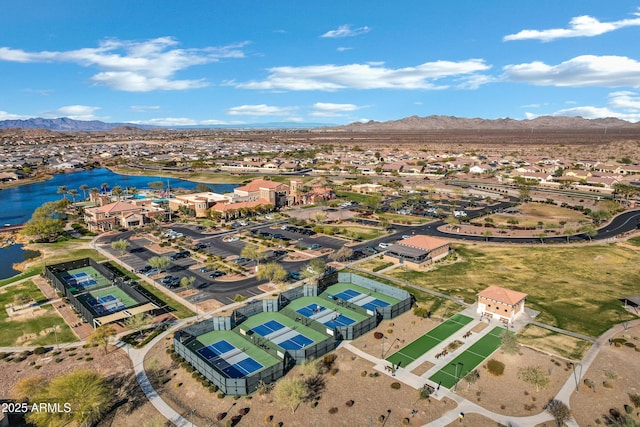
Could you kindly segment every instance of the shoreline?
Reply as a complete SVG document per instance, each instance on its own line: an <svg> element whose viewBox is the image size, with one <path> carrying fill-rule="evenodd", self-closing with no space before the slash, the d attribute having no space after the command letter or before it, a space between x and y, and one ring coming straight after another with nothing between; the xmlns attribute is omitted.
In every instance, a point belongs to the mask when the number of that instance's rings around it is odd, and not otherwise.
<svg viewBox="0 0 640 427"><path fill-rule="evenodd" d="M169 178L180 179L192 182L206 184L240 184L249 179L255 178L251 176L215 173L199 172L193 173L176 172L156 170L137 170L129 167L103 166L107 169L116 174L131 176L155 176ZM193 179L194 175L201 179ZM211 175L209 176L202 176L204 175Z"/></svg>

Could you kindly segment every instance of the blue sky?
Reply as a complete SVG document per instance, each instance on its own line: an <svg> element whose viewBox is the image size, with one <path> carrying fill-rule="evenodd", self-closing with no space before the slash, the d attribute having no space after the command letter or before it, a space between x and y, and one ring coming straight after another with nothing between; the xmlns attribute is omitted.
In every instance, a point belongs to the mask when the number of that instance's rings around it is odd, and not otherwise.
<svg viewBox="0 0 640 427"><path fill-rule="evenodd" d="M3 23L0 41L0 120L39 117L55 117L174 126L259 123L266 122L312 122L342 124L368 120L387 121L409 116L448 115L467 117L527 119L543 115L615 117L634 122L640 121L640 1L546 0L395 0L302 1L286 0L55 0L8 0L3 3Z"/></svg>

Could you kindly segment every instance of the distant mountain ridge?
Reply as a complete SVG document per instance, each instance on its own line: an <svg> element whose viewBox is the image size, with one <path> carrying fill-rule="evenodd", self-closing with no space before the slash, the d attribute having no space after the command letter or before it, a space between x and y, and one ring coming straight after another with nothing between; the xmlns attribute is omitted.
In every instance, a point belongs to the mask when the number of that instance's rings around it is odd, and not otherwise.
<svg viewBox="0 0 640 427"><path fill-rule="evenodd" d="M465 118L450 116L433 115L425 117L412 116L401 119L381 122L371 120L365 123L357 122L346 125L338 126L320 123L286 123L280 122L245 124L205 126L201 125L185 126L162 126L142 125L127 123L108 123L96 120L88 121L76 120L65 117L56 119L36 118L21 120L0 120L0 129L41 129L58 132L126 130L132 132L139 130L168 129L302 129L322 128L330 130L367 131L456 130L466 129L481 130L554 129L625 128L640 128L640 122L633 123L616 118L586 119L581 117L549 116L542 116L528 120L519 120L508 118L495 119Z"/></svg>
<svg viewBox="0 0 640 427"><path fill-rule="evenodd" d="M282 123L278 122L268 123L221 125L208 126L204 125L180 126L165 126L143 125L128 123L108 123L96 120L88 121L77 120L65 117L61 118L50 119L42 118L33 118L21 120L4 120L0 121L0 129L42 129L61 132L74 131L109 131L118 128L128 128L130 131L136 129L148 130L157 129L265 129L300 129L324 127L333 125L322 123L298 123L292 122Z"/></svg>
<svg viewBox="0 0 640 427"><path fill-rule="evenodd" d="M107 123L96 120L88 121L76 120L65 117L61 118L50 119L42 118L33 118L21 120L6 120L0 121L0 129L43 129L57 131L108 131L120 127L136 127L142 129L147 129L156 128L153 126L141 126L125 123Z"/></svg>
<svg viewBox="0 0 640 427"><path fill-rule="evenodd" d="M608 127L615 128L623 127L640 128L640 123L633 123L616 118L586 119L582 117L552 116L541 116L534 119L519 120L508 118L493 119L471 118L463 118L452 116L431 115L426 117L412 116L401 119L382 122L372 121L364 123L352 123L348 125L335 127L334 129L357 131L414 130L426 130L485 129L498 130L531 129L575 129L604 128Z"/></svg>

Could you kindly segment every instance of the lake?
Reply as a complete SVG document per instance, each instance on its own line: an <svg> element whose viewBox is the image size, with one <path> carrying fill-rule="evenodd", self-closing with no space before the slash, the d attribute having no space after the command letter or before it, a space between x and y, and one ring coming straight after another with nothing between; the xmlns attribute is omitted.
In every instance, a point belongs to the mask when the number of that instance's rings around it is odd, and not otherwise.
<svg viewBox="0 0 640 427"><path fill-rule="evenodd" d="M39 252L35 251L23 250L23 245L19 244L9 246L0 248L0 279L9 278L21 272L13 269L13 264L22 262L39 256Z"/></svg>
<svg viewBox="0 0 640 427"><path fill-rule="evenodd" d="M134 187L140 190L149 189L149 183L161 181L166 185L170 185L172 189L182 188L194 191L199 183L180 179L148 176L131 176L117 174L107 169L101 168L56 175L52 179L45 181L0 190L0 226L7 224L22 224L29 220L35 209L45 203L61 199L62 195L57 193L58 187L65 186L69 189L78 189L78 200L83 199L83 193L79 189L80 185L85 184L90 188L100 188L104 182L111 188L115 186L128 187ZM234 184L207 184L215 193L231 192L238 185Z"/></svg>

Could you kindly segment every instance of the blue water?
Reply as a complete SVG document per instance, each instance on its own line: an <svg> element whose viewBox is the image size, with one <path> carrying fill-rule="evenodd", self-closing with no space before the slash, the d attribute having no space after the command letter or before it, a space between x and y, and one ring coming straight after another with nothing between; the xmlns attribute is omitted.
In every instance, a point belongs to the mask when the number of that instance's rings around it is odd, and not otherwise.
<svg viewBox="0 0 640 427"><path fill-rule="evenodd" d="M103 183L108 184L109 189L115 186L128 187L134 187L140 190L149 189L149 183L161 181L167 186L167 182L174 189L180 188L184 189L195 190L198 183L179 179L147 176L134 176L120 175L103 168L55 175L53 179L41 182L0 190L0 206L4 207L0 211L0 226L7 224L21 224L29 220L34 210L46 202L62 199L62 194L57 194L58 187L65 186L69 189L79 190L77 200L82 200L83 194L78 187L84 183L90 188L100 188ZM231 192L238 185L232 184L207 184L215 193Z"/></svg>
<svg viewBox="0 0 640 427"><path fill-rule="evenodd" d="M29 259L39 256L39 252L23 250L21 245L11 245L11 246L0 248L0 279L11 277L19 273L19 271L13 269L13 264L22 262Z"/></svg>

